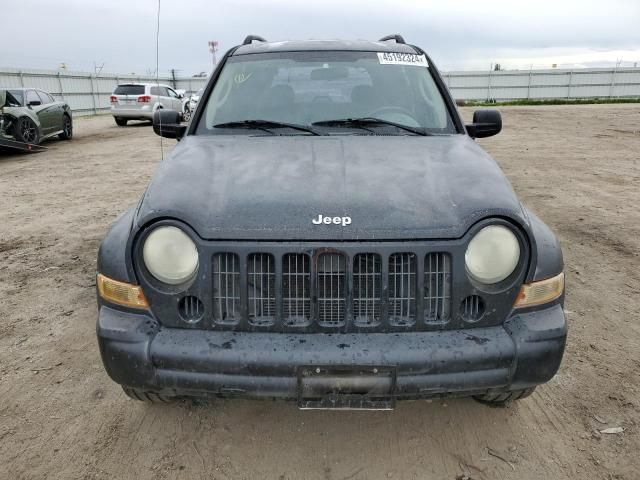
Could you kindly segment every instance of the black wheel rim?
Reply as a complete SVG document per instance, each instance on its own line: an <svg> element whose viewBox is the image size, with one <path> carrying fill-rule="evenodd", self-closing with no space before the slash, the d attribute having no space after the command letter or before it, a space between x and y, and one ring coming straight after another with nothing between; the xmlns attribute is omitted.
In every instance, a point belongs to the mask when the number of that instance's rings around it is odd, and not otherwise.
<svg viewBox="0 0 640 480"><path fill-rule="evenodd" d="M66 116L64 120L64 124L63 128L64 132L67 137L71 137L72 133L72 125L70 119L67 117Z"/></svg>
<svg viewBox="0 0 640 480"><path fill-rule="evenodd" d="M29 120L22 122L21 134L23 139L26 143L30 143L34 142L37 136L37 131L35 125Z"/></svg>

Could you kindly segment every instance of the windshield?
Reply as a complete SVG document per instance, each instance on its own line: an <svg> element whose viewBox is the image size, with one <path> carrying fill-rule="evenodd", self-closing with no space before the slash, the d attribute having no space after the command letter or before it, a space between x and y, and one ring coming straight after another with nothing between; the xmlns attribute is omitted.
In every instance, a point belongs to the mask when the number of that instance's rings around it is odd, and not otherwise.
<svg viewBox="0 0 640 480"><path fill-rule="evenodd" d="M6 105L11 106L24 106L24 92L21 90L7 90L8 95L7 96Z"/></svg>
<svg viewBox="0 0 640 480"><path fill-rule="evenodd" d="M378 119L434 134L450 134L456 131L442 96L435 83L424 56L412 55L413 63L399 55L388 60L376 52L286 52L233 56L228 59L207 102L205 110L195 133L212 134L222 133L245 134L252 128L230 131L225 124L257 120L261 120L307 126L333 120L360 119ZM375 133L375 127L389 128L389 123L366 124L366 129L351 122L316 124L316 130L321 129L323 134L342 133ZM396 128L384 134L408 134L406 130Z"/></svg>

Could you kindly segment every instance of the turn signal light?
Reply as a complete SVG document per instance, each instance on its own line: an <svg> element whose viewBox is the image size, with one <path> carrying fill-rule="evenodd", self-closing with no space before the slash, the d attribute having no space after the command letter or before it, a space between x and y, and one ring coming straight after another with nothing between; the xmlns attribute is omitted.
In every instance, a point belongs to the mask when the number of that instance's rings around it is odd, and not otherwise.
<svg viewBox="0 0 640 480"><path fill-rule="evenodd" d="M544 280L522 285L522 286L514 304L514 308L522 308L536 306L548 303L560 297L564 291L564 272L558 275Z"/></svg>
<svg viewBox="0 0 640 480"><path fill-rule="evenodd" d="M112 95L111 97L110 95L110 103L117 103L118 100L117 97Z"/></svg>
<svg viewBox="0 0 640 480"><path fill-rule="evenodd" d="M97 274L97 286L100 297L111 303L132 308L147 309L149 305L140 286L114 280L107 277L101 274Z"/></svg>

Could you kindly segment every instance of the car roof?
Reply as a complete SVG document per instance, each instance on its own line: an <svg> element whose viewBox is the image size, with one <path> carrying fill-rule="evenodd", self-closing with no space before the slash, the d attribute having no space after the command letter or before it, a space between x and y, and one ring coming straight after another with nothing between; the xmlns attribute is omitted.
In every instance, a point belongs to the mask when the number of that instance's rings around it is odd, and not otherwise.
<svg viewBox="0 0 640 480"><path fill-rule="evenodd" d="M390 41L345 40L306 40L300 41L263 42L256 41L250 44L239 46L233 53L233 55L240 55L260 53L304 51L360 51L383 52L414 53L418 53L416 49L412 45Z"/></svg>

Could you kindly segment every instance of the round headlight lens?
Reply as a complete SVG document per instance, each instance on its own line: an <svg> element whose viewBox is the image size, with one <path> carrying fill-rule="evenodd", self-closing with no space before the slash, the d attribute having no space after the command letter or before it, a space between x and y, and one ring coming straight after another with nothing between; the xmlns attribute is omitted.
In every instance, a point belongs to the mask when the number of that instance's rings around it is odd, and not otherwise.
<svg viewBox="0 0 640 480"><path fill-rule="evenodd" d="M180 229L172 226L162 226L153 230L146 239L143 248L143 257L146 267L154 277L162 282L173 285L184 283L196 273L198 266L198 252L196 246L189 236Z"/></svg>
<svg viewBox="0 0 640 480"><path fill-rule="evenodd" d="M520 247L519 242L514 233L507 227L500 225L492 225L484 228L475 235L467 247L465 258L467 272L472 279L484 284L495 284L505 279L516 269L520 256Z"/></svg>

